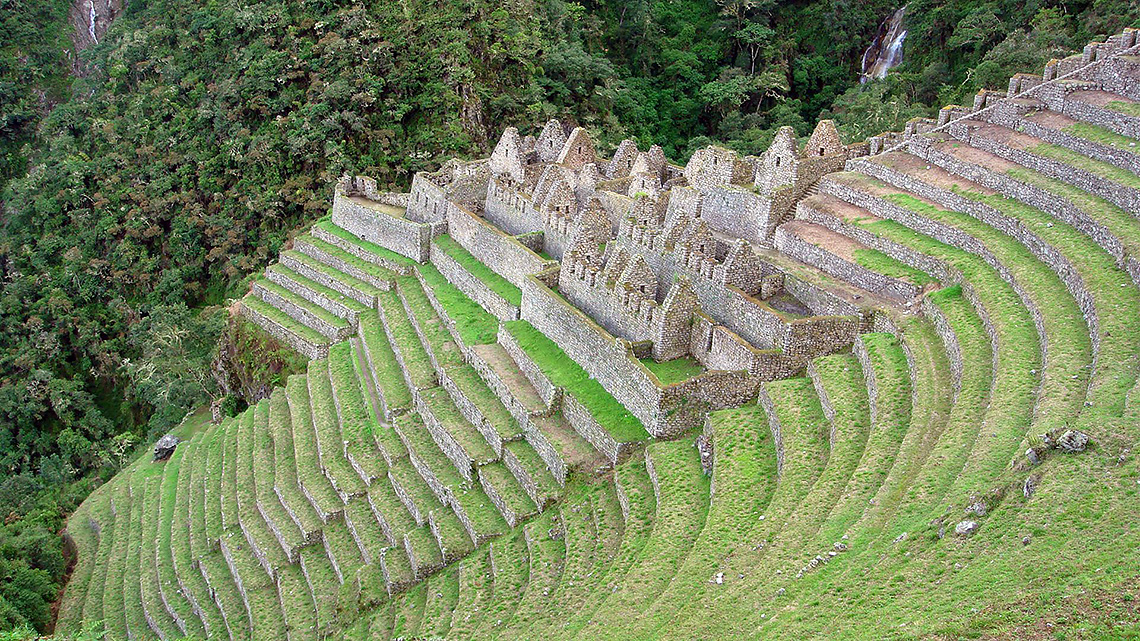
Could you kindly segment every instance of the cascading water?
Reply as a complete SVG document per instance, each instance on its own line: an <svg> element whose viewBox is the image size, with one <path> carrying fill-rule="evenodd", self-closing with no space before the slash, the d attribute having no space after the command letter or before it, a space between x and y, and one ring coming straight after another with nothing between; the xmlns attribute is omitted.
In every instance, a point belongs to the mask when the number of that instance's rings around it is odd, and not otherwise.
<svg viewBox="0 0 1140 641"><path fill-rule="evenodd" d="M88 0L89 10L89 19L88 28L90 37L93 43L98 43L98 38L96 32L96 21L97 17L95 4L95 0Z"/></svg>
<svg viewBox="0 0 1140 641"><path fill-rule="evenodd" d="M898 65L902 60L902 48L907 32L903 25L906 8L906 4L893 13L889 18L882 23L874 40L864 53L862 59L860 84L872 79L880 79L885 77L890 69Z"/></svg>

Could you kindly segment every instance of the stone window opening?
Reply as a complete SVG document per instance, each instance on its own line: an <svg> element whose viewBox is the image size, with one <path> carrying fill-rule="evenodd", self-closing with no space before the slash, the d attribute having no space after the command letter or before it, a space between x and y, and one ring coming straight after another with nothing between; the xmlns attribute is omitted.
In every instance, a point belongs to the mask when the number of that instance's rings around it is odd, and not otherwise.
<svg viewBox="0 0 1140 641"><path fill-rule="evenodd" d="M706 347L705 346L706 353L711 353L713 346L714 334L710 327L710 330L707 336Z"/></svg>
<svg viewBox="0 0 1140 641"><path fill-rule="evenodd" d="M825 154L825 149L824 147L820 147L819 154L820 156L824 156Z"/></svg>
<svg viewBox="0 0 1140 641"><path fill-rule="evenodd" d="M780 166L781 162L781 158L777 156L775 159L775 166L778 167Z"/></svg>

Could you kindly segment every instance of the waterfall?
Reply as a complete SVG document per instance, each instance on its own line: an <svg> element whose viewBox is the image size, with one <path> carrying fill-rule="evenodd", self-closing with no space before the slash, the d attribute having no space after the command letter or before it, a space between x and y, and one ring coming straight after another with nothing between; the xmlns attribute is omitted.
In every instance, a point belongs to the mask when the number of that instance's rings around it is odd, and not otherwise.
<svg viewBox="0 0 1140 641"><path fill-rule="evenodd" d="M89 34L93 43L98 43L98 39L96 33L96 13L95 0L88 0L89 8Z"/></svg>
<svg viewBox="0 0 1140 641"><path fill-rule="evenodd" d="M889 18L882 23L875 38L863 54L861 65L861 72L860 84L872 79L880 79L885 77L890 69L898 65L902 60L902 48L907 32L903 25L906 8L906 4L893 13Z"/></svg>

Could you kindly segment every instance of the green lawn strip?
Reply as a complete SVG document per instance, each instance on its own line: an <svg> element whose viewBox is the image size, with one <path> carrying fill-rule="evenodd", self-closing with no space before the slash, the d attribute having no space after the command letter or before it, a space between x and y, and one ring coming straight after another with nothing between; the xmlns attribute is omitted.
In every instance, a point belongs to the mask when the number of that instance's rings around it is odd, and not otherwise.
<svg viewBox="0 0 1140 641"><path fill-rule="evenodd" d="M349 582L358 568L364 564L363 556L345 520L340 519L328 522L323 531L326 548L335 567L339 568L345 582Z"/></svg>
<svg viewBox="0 0 1140 641"><path fill-rule="evenodd" d="M317 623L316 606L300 564L291 564L281 569L278 578L278 588L282 604L282 612L285 618L286 627L289 632L289 638L317 638Z"/></svg>
<svg viewBox="0 0 1140 641"><path fill-rule="evenodd" d="M318 532L323 525L320 517L301 489L298 474L290 406L286 389L278 388L271 394L269 436L273 454L274 485L281 498L282 503L299 524L303 534L307 537Z"/></svg>
<svg viewBox="0 0 1140 641"><path fill-rule="evenodd" d="M279 263L275 263L267 266L266 271L275 273L324 297L343 305L353 312L360 313L368 310L369 306L362 303L355 299L305 276ZM361 281L357 281L364 285L368 284ZM377 292L376 288L371 289Z"/></svg>
<svg viewBox="0 0 1140 641"><path fill-rule="evenodd" d="M303 547L299 554L299 560L310 587L310 592L314 599L318 629L327 634L337 627L337 605L338 583L336 574L323 547L319 545Z"/></svg>
<svg viewBox="0 0 1140 641"><path fill-rule="evenodd" d="M1132 189L1140 189L1140 177L1129 171L1108 163L1090 158L1070 149L1048 143L1040 143L1028 149L1032 153L1084 170L1106 180L1111 181Z"/></svg>
<svg viewBox="0 0 1140 641"><path fill-rule="evenodd" d="M307 342L317 345L324 345L329 343L329 339L319 332L299 322L284 312L251 294L244 297L241 304L249 307L257 313L284 328L291 333L298 335Z"/></svg>
<svg viewBox="0 0 1140 641"><path fill-rule="evenodd" d="M340 238L347 242L375 255L381 260L388 261L407 267L415 266L415 261L386 248L366 240L362 239L348 231L334 224L328 216L316 221L314 226Z"/></svg>
<svg viewBox="0 0 1140 641"><path fill-rule="evenodd" d="M264 570L253 551L239 534L231 533L224 542L230 552L235 581L239 581L248 604L248 610L251 621L251 636L256 639L284 638L286 634L285 629L285 619L274 580Z"/></svg>
<svg viewBox="0 0 1140 641"><path fill-rule="evenodd" d="M328 360L329 375L340 422L340 437L343 441L345 450L368 480L382 477L385 472L385 462L375 445L374 432L379 428L364 396L357 374L357 367L350 342L342 342L330 348Z"/></svg>
<svg viewBox="0 0 1140 641"><path fill-rule="evenodd" d="M129 635L133 638L149 639L155 637L147 621L140 586L139 562L143 515L146 499L145 463L133 465L128 472L128 483L130 487L131 499L130 517L126 547L126 555L116 560L121 566L122 578L121 591L124 609L123 613Z"/></svg>
<svg viewBox="0 0 1140 641"><path fill-rule="evenodd" d="M1102 225L1121 242L1127 255L1140 256L1140 219L1111 202L1076 187L1029 169L1019 167L1006 172L1010 177L1058 196L1072 204L1075 208L1083 212L1092 220Z"/></svg>
<svg viewBox="0 0 1140 641"><path fill-rule="evenodd" d="M131 508L128 473L116 479L113 493L112 504L115 515L113 523L112 545L107 562L108 566L105 575L101 601L103 627L109 636L120 638L127 638L123 590L124 560L128 546Z"/></svg>
<svg viewBox="0 0 1140 641"><path fill-rule="evenodd" d="M437 567L443 565L443 553L435 536L428 525L417 527L404 533L404 545L409 555L415 558L422 567Z"/></svg>
<svg viewBox="0 0 1140 641"><path fill-rule="evenodd" d="M468 532L454 511L446 507L437 507L432 510L430 514L431 528L446 563L465 557L475 548Z"/></svg>
<svg viewBox="0 0 1140 641"><path fill-rule="evenodd" d="M220 615L212 601L205 602L197 601L198 595L207 592L199 574L183 563L189 563L186 529L178 530L177 541L174 535L175 513L178 502L177 494L182 460L187 448L181 444L164 464L163 475L160 486L160 497L159 516L156 523L156 544L158 551L156 566L159 588L166 597L166 601L185 625L187 636L206 637L206 631L201 620L180 590L175 569L187 568L187 573L182 578L183 583L199 589L191 589L191 594L202 610L209 625L223 624ZM179 553L184 548L187 555L179 565L175 565L174 555Z"/></svg>
<svg viewBox="0 0 1140 641"><path fill-rule="evenodd" d="M521 305L521 292L519 288L493 270L474 256L447 234L436 238L433 241L442 251L461 265L464 269L494 292L516 307Z"/></svg>
<svg viewBox="0 0 1140 641"><path fill-rule="evenodd" d="M404 544L402 543L396 546L386 548L382 555L381 563L391 582L395 584L406 584L415 581L415 573ZM430 544L434 545L429 532L425 530L424 534ZM424 582L419 582L416 587L422 586Z"/></svg>
<svg viewBox="0 0 1140 641"><path fill-rule="evenodd" d="M172 638L184 636L165 606L159 588L158 570L156 565L158 542L156 526L160 521L161 487L165 462L161 463L140 463L144 467L145 497L139 524L138 572L137 579L139 598L147 614L161 632L162 638Z"/></svg>
<svg viewBox="0 0 1140 641"><path fill-rule="evenodd" d="M554 385L565 389L587 408L598 423L619 443L639 442L648 439L648 434L639 420L615 399L595 380L591 379L584 369L569 357L552 341L527 322L522 320L506 322L505 326L520 346Z"/></svg>
<svg viewBox="0 0 1140 641"><path fill-rule="evenodd" d="M505 440L512 439L522 431L517 422L499 398L487 385L478 372L469 364L447 369L447 374L456 385L475 406L500 437Z"/></svg>
<svg viewBox="0 0 1140 641"><path fill-rule="evenodd" d="M912 386L906 355L899 340L893 335L884 332L864 334L859 339L866 350L871 369L863 375L874 379L877 391L875 401L877 413L861 457L844 491L821 528L816 540L820 546L840 539L863 512L889 475L910 424L912 401Z"/></svg>
<svg viewBox="0 0 1140 641"><path fill-rule="evenodd" d="M754 404L737 408L711 412L708 418L714 445L714 482L716 489L712 496L706 522L689 555L681 565L667 589L630 629L631 633L644 636L664 633L663 628L677 611L678 604L703 602L707 596L724 587L709 583L709 578L716 574L722 561L739 547L751 545L749 536L754 525L765 511L777 486L775 448L766 413L761 406Z"/></svg>
<svg viewBox="0 0 1140 641"><path fill-rule="evenodd" d="M107 483L96 489L84 504L86 512L81 515L78 511L71 519L84 518L89 519L96 524L92 527L90 522L84 523L83 527L91 528L92 535L98 537L97 549L92 559L90 574L82 601L77 607L78 612L74 621L68 621L68 627L82 628L85 622L103 620L103 594L109 557L114 544L114 513L112 506L114 483Z"/></svg>
<svg viewBox="0 0 1140 641"><path fill-rule="evenodd" d="M508 450L528 477L537 485L539 496L556 497L561 493L561 487L549 470L545 462L534 448L527 440L520 440L503 443L504 458Z"/></svg>
<svg viewBox="0 0 1140 641"><path fill-rule="evenodd" d="M523 528L519 527L506 535L495 539L489 544L494 571L494 599L486 605L485 614L475 636L486 638L496 635L506 621L512 617L526 589L529 575L529 559Z"/></svg>
<svg viewBox="0 0 1140 641"><path fill-rule="evenodd" d="M210 597L214 599L234 636L243 639L253 638L250 616L221 550L212 550L204 556L197 559L201 573L208 577L208 583L211 589ZM241 543L239 534L235 543ZM224 625L221 630L227 630Z"/></svg>
<svg viewBox="0 0 1140 641"><path fill-rule="evenodd" d="M438 445L418 415L407 415L398 418L395 428L411 457L422 467L426 468L426 472L421 472L425 479L429 477L444 487L456 487L467 481L456 468L453 462Z"/></svg>
<svg viewBox="0 0 1140 641"><path fill-rule="evenodd" d="M689 437L673 441L656 441L647 445L647 456L656 472L660 497L653 530L637 562L626 575L625 579L592 616L602 627L628 625L660 596L684 561L705 523L709 504L709 480L701 470L698 453Z"/></svg>
<svg viewBox="0 0 1140 641"><path fill-rule="evenodd" d="M488 546L483 546L459 562L459 592L458 599L451 621L449 636L453 638L470 638L483 620L487 606L493 600L495 587Z"/></svg>
<svg viewBox="0 0 1140 641"><path fill-rule="evenodd" d="M523 526L528 546L529 559L528 578L526 588L511 618L504 621L499 632L499 638L509 639L516 638L534 622L543 618L550 602L548 597L555 592L560 580L566 552L566 545L561 537L555 538L551 536L551 530L557 532L558 528L553 520L556 510L548 510L537 518Z"/></svg>
<svg viewBox="0 0 1140 641"><path fill-rule="evenodd" d="M343 504L330 481L322 470L316 432L313 424L307 377L303 375L294 375L289 378L286 385L286 394L288 402L292 427L292 441L298 482L307 498L318 512L328 515L338 512L343 508Z"/></svg>
<svg viewBox="0 0 1140 641"><path fill-rule="evenodd" d="M366 640L385 639L390 639L392 636L394 625L395 606L394 602L389 602L376 609L369 623L367 633L362 639Z"/></svg>
<svg viewBox="0 0 1140 641"><path fill-rule="evenodd" d="M567 637L582 634L600 635L606 631L592 622L594 612L621 583L639 558L653 531L657 508L652 485L642 457L634 456L615 467L615 499L618 485L626 497L629 509L621 534L620 544L606 571L591 581L597 587L577 611L570 616L564 629Z"/></svg>
<svg viewBox="0 0 1140 641"><path fill-rule="evenodd" d="M397 493L401 491L418 511L421 519L426 523L427 513L441 505L439 500L408 459L394 462L389 468L389 476L394 488L398 488Z"/></svg>
<svg viewBox="0 0 1140 641"><path fill-rule="evenodd" d="M889 277L905 281L918 286L923 287L931 283L936 283L937 279L925 272L900 261L878 250L865 248L855 250L854 256L858 264L871 270Z"/></svg>
<svg viewBox="0 0 1140 641"><path fill-rule="evenodd" d="M86 501L68 517L66 528L67 536L71 538L74 546L76 563L66 586L56 621L55 631L59 634L72 634L81 631L83 623L83 610L90 587L90 582L98 552L100 536L92 526L92 507Z"/></svg>
<svg viewBox="0 0 1140 641"><path fill-rule="evenodd" d="M464 343L469 346L477 344L489 344L495 342L498 328L498 319L449 282L438 270L435 266L430 264L417 265L418 272L452 322Z"/></svg>
<svg viewBox="0 0 1140 641"><path fill-rule="evenodd" d="M392 638L416 638L422 621L427 593L426 583L422 581L396 597L396 612L393 629Z"/></svg>
<svg viewBox="0 0 1140 641"><path fill-rule="evenodd" d="M373 565L379 563L381 549L389 544L388 543L372 510L367 496L351 498L345 507L345 517L360 547L368 553L368 558ZM388 483L384 478L383 483Z"/></svg>
<svg viewBox="0 0 1140 641"><path fill-rule="evenodd" d="M425 348L431 351L440 367L446 367L463 363L462 352L429 300L420 282L411 275L397 279L397 285L409 316L419 329L421 338L425 341Z"/></svg>
<svg viewBox="0 0 1140 641"><path fill-rule="evenodd" d="M662 362L658 362L651 358L645 358L640 360L658 379L662 385L667 385L688 380L706 371L702 365L691 357L684 357Z"/></svg>
<svg viewBox="0 0 1140 641"><path fill-rule="evenodd" d="M396 292L391 290L378 296L378 302L383 314L390 346L397 352L404 371L412 386L418 389L424 389L436 386L437 382L436 375L431 362L418 337Z"/></svg>
<svg viewBox="0 0 1140 641"><path fill-rule="evenodd" d="M419 634L424 637L447 637L450 631L450 625L452 617L459 596L459 565L452 565L430 576L426 581L426 597L423 617L419 630Z"/></svg>
<svg viewBox="0 0 1140 641"><path fill-rule="evenodd" d="M502 462L496 462L478 467L478 475L482 483L494 489L494 491L514 514L524 517L535 514L538 510L533 501L518 481Z"/></svg>
<svg viewBox="0 0 1140 641"><path fill-rule="evenodd" d="M1085 122L1076 122L1064 128L1063 131L1072 135L1097 143L1115 148L1134 151L1138 143L1137 139L1121 135L1109 129Z"/></svg>
<svg viewBox="0 0 1140 641"><path fill-rule="evenodd" d="M274 488L275 482L275 457L274 444L270 423L273 417L275 405L279 411L285 403L281 397L284 392L278 388L275 395L280 400L263 399L258 405L253 426L252 443L252 480L255 486L256 503L267 524L272 523L272 527L285 544L294 549L301 546L305 540L304 534L285 508Z"/></svg>
<svg viewBox="0 0 1140 641"><path fill-rule="evenodd" d="M400 501L389 481L383 480L375 483L369 487L368 499L372 509L381 517L388 528L393 538L393 544L401 545L403 534L418 527L414 520Z"/></svg>
<svg viewBox="0 0 1140 641"><path fill-rule="evenodd" d="M205 616L204 623L212 634L222 633L225 629L225 619L212 597L209 587L195 565L200 556L208 553L208 549L200 548L198 541L190 535L190 492L192 473L197 445L203 441L204 433L198 433L191 442L179 446L170 461L174 461L175 456L179 457L179 469L173 487L166 486L163 492L170 492L163 497L165 502L173 501L173 509L170 516L171 526L169 532L172 555L172 566L168 571L160 567L168 581L165 588L168 592L179 589L178 578L186 588Z"/></svg>
<svg viewBox="0 0 1140 641"><path fill-rule="evenodd" d="M1104 105L1106 109L1133 116L1140 117L1140 103L1135 102L1119 101L1114 100L1108 102Z"/></svg>
<svg viewBox="0 0 1140 641"><path fill-rule="evenodd" d="M344 444L340 432L327 360L309 362L307 377L314 427L322 465L333 484L344 495L353 495L362 493L365 488L364 483L344 455Z"/></svg>
<svg viewBox="0 0 1140 641"><path fill-rule="evenodd" d="M318 273L334 281L338 282L363 295L373 297L379 295L383 290L370 282L363 280L297 250L287 250L280 253L282 259L288 258L302 264L306 268ZM359 301L351 297L344 297L359 305ZM289 273L304 277L299 273L289 269Z"/></svg>
<svg viewBox="0 0 1140 641"><path fill-rule="evenodd" d="M239 429L237 441L236 466L236 480L238 511L242 531L255 549L250 551L265 559L271 568L279 568L288 563L285 553L259 509L258 484L257 477L272 470L255 471L256 460L265 460L261 455L255 458L256 432L258 424L268 424L268 399L264 399L239 418ZM231 549L235 546L231 537ZM239 533L229 532L232 536ZM296 526L290 520L290 525Z"/></svg>
<svg viewBox="0 0 1140 641"><path fill-rule="evenodd" d="M334 314L323 307L312 302L276 283L264 278L260 278L255 281L256 284L291 303L301 309L318 318L322 321L335 328L344 328L349 326L348 321Z"/></svg>
<svg viewBox="0 0 1140 641"><path fill-rule="evenodd" d="M360 316L359 323L359 333L365 348L374 379L383 397L385 405L390 409L403 408L411 408L412 398L405 382L400 368L379 318L378 312L372 310Z"/></svg>
<svg viewBox="0 0 1140 641"><path fill-rule="evenodd" d="M235 500L234 473L235 462L230 457L236 454L236 432L237 418L227 418L201 442L197 455L203 459L206 466L204 496L204 526L201 532L192 532L196 548L212 549L228 528L237 527L237 505Z"/></svg>
<svg viewBox="0 0 1140 641"><path fill-rule="evenodd" d="M445 430L456 442L468 457L478 463L497 459L495 452L476 428L462 414L445 389L441 388L421 392L421 399Z"/></svg>
<svg viewBox="0 0 1140 641"><path fill-rule="evenodd" d="M457 512L462 512L470 522L476 534L481 537L487 537L502 534L509 530L505 520L480 485L470 485L465 482L457 486L451 487L454 498L454 507Z"/></svg>
<svg viewBox="0 0 1140 641"><path fill-rule="evenodd" d="M362 259L351 253L332 244L311 235L305 234L295 238L294 242L309 244L324 253L335 258L352 267L380 281L391 281L396 275L394 271L378 264Z"/></svg>

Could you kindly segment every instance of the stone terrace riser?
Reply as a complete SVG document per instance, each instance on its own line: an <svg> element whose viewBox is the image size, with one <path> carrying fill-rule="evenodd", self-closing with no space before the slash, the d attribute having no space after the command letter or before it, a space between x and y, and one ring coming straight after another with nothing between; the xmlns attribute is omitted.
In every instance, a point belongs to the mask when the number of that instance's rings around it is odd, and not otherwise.
<svg viewBox="0 0 1140 641"><path fill-rule="evenodd" d="M323 308L338 317L347 320L351 325L356 325L358 313L344 304L291 279L275 270L265 270L266 279L283 287L300 297Z"/></svg>
<svg viewBox="0 0 1140 641"><path fill-rule="evenodd" d="M328 351L328 344L314 344L259 313L246 305L241 305L241 313L276 338L284 341L305 357L311 360L315 360L327 357Z"/></svg>
<svg viewBox="0 0 1140 641"><path fill-rule="evenodd" d="M1094 220L1063 197L976 164L965 162L928 144L922 144L920 139L913 139L909 147L909 152L947 171L999 192L1004 195L1051 214L1090 237L1108 253L1116 259L1118 264L1127 271L1134 282L1140 285L1140 259L1127 255L1121 240L1105 227Z"/></svg>
<svg viewBox="0 0 1140 641"><path fill-rule="evenodd" d="M1031 251L1037 258L1050 267L1065 284L1069 292L1077 302L1089 327L1089 332L1095 354L1099 349L1099 324L1094 300L1076 269L1061 252L1047 243L1019 221L1003 214L988 205L968 199L952 192L937 188L880 164L866 161L853 162L853 167L886 182L938 203L943 206L972 216L1015 239ZM1026 302L1032 312L1040 334L1044 337L1044 326L1037 309Z"/></svg>
<svg viewBox="0 0 1140 641"><path fill-rule="evenodd" d="M456 260L440 249L438 245L433 244L431 248L430 260L447 280L467 296L500 320L505 321L518 320L520 316L520 309L492 290L480 280L471 274Z"/></svg>
<svg viewBox="0 0 1140 641"><path fill-rule="evenodd" d="M361 259L391 270L399 274L405 274L409 273L409 268L402 263L380 257L317 226L313 226L309 233L314 237L337 247ZM388 288L382 287L386 292Z"/></svg>
<svg viewBox="0 0 1140 641"><path fill-rule="evenodd" d="M901 303L910 301L921 293L921 288L915 285L891 278L840 257L824 248L814 244L786 226L780 226L776 231L774 240L776 249L793 258L860 287Z"/></svg>
<svg viewBox="0 0 1140 641"><path fill-rule="evenodd" d="M353 330L352 326L341 328L332 325L290 301L265 288L260 283L254 282L252 289L253 293L266 302L301 323L313 329L334 341L340 341L346 339Z"/></svg>
<svg viewBox="0 0 1140 641"><path fill-rule="evenodd" d="M303 240L294 243L294 249L322 263L356 278L386 292L391 286L390 282L376 277L342 260Z"/></svg>
<svg viewBox="0 0 1140 641"><path fill-rule="evenodd" d="M957 138L967 144L1068 183L1110 201L1127 210L1135 212L1140 211L1140 191L1125 187L1081 169L1019 149L1015 149L999 142L976 135L966 127L950 127L948 131Z"/></svg>
<svg viewBox="0 0 1140 641"><path fill-rule="evenodd" d="M1062 104L1061 113L1070 117L1107 128L1121 135L1133 138L1140 138L1140 118L1121 113L1068 97Z"/></svg>
<svg viewBox="0 0 1140 641"><path fill-rule="evenodd" d="M773 438L777 462L777 479L782 475L785 456L784 452L782 434L782 429L777 415L775 406L770 397L764 384L759 387L758 396L758 401L763 408L768 418L770 431ZM628 513L628 507L623 504L623 512ZM656 482L654 486L656 489Z"/></svg>
<svg viewBox="0 0 1140 641"><path fill-rule="evenodd" d="M1018 119L1011 122L998 122L998 123L1055 145L1066 147L1087 157L1111 164L1134 173L1140 173L1140 156L1134 150L1122 149L1101 144L1068 133L1064 131L1043 126L1033 121L1025 119Z"/></svg>
<svg viewBox="0 0 1140 641"><path fill-rule="evenodd" d="M335 279L288 254L282 253L279 258L280 264L339 293L370 307L375 305L375 296L340 280Z"/></svg>

